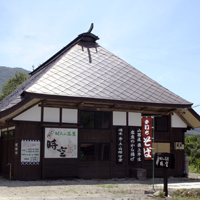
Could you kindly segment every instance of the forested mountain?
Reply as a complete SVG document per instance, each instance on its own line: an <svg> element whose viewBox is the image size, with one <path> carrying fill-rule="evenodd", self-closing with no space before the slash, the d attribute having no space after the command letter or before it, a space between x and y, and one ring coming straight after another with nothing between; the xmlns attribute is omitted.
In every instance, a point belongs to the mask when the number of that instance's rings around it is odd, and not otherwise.
<svg viewBox="0 0 200 200"><path fill-rule="evenodd" d="M1 93L1 89L5 82L9 80L10 77L14 77L16 72L20 71L23 72L27 73L27 74L30 72L22 68L13 68L2 66L0 66L0 91Z"/></svg>

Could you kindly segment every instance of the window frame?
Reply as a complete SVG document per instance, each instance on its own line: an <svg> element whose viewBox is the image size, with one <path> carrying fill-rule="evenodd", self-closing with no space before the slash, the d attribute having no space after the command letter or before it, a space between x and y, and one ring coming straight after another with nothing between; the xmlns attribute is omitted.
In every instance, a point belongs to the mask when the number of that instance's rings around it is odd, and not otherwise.
<svg viewBox="0 0 200 200"><path fill-rule="evenodd" d="M160 117L154 117L154 131L157 132L165 132L166 133L170 131L170 125L171 127L170 120L170 116L168 115L163 115ZM157 122L158 118L163 118L163 117L167 119L167 130L158 130L157 127ZM146 116L150 116L148 117L153 116L157 114L147 114L143 113L142 116L142 117Z"/></svg>
<svg viewBox="0 0 200 200"><path fill-rule="evenodd" d="M88 110L80 110L80 123L82 127L81 129L97 130L110 130L111 128L111 112L109 111L96 111L90 110L92 111ZM83 127L85 126L83 125L82 124L82 118L81 116L82 112L90 112L94 114L94 128ZM109 119L108 121L109 125L108 123L108 128L101 128L96 128L96 123L97 119L96 117L96 113L101 113L101 120L102 120L103 118L102 116L104 112L105 113L109 114ZM102 127L103 124L102 121L101 122L101 127Z"/></svg>
<svg viewBox="0 0 200 200"><path fill-rule="evenodd" d="M157 117L159 118L155 117L154 120L155 120L154 123L155 128L155 132L169 132L169 124L170 126L169 121L169 116L167 115L162 115L162 117ZM167 124L166 127L166 129L159 130L157 125L158 123L158 121L160 118L165 119Z"/></svg>
<svg viewBox="0 0 200 200"><path fill-rule="evenodd" d="M14 138L15 136L15 130L6 130L8 131L3 131L1 132L1 136L3 139ZM11 133L11 132L13 132L12 136ZM7 133L6 135L4 134Z"/></svg>
<svg viewBox="0 0 200 200"><path fill-rule="evenodd" d="M111 146L109 142L81 142L79 145L79 158L80 162L110 162L111 158ZM83 144L87 145L88 144L93 144L94 146L94 159L92 160L87 160L81 159L81 145ZM109 151L109 159L107 160L102 160L98 159L98 146L99 144L104 145L108 145Z"/></svg>

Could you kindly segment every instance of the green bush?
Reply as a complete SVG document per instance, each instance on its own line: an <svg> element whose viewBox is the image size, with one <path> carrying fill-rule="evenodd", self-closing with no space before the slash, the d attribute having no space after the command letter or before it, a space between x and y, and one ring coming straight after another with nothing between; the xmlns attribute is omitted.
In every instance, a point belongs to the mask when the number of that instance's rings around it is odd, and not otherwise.
<svg viewBox="0 0 200 200"><path fill-rule="evenodd" d="M187 136L185 139L185 153L187 157L188 155L189 161L189 171L195 173L200 173L200 137L199 139L197 135L193 135L191 136Z"/></svg>

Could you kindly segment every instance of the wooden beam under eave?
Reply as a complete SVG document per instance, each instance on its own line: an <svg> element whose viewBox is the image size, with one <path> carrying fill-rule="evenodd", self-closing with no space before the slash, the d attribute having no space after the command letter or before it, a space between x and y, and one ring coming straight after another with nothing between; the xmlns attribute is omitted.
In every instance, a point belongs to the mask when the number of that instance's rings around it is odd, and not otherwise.
<svg viewBox="0 0 200 200"><path fill-rule="evenodd" d="M184 122L190 127L194 128L182 115L178 110L174 112L184 121L182 122Z"/></svg>
<svg viewBox="0 0 200 200"><path fill-rule="evenodd" d="M116 106L118 105L114 104L110 106L110 109L116 108Z"/></svg>
<svg viewBox="0 0 200 200"><path fill-rule="evenodd" d="M84 102L82 102L78 104L77 107L80 108L84 106Z"/></svg>
<svg viewBox="0 0 200 200"><path fill-rule="evenodd" d="M163 111L147 110L144 111L140 109L123 108L110 108L94 107L87 107L85 106L80 109L84 110L99 111L120 111L125 112L123 111L130 112L140 113L153 114L158 114L165 115L169 115L170 112L168 111Z"/></svg>
<svg viewBox="0 0 200 200"><path fill-rule="evenodd" d="M169 115L170 112L174 110L173 108L169 108L163 107L165 108L159 107L140 106L138 105L126 105L109 103L97 102L86 102L82 101L78 102L68 101L48 100L44 100L46 101L43 104L44 107L46 107L63 108L80 109L99 111L120 111L135 112L139 113L156 114Z"/></svg>

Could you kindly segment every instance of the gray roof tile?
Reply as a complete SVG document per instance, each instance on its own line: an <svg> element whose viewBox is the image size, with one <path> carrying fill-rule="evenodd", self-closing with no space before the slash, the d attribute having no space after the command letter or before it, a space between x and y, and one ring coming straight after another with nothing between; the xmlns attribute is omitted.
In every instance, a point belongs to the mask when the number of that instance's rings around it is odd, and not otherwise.
<svg viewBox="0 0 200 200"><path fill-rule="evenodd" d="M17 91L9 96L12 97L9 102L14 102L16 97L20 95L20 92L25 91L32 93L41 93L63 96L84 97L102 99L133 101L153 103L174 104L192 104L168 90L133 67L124 61L97 44L95 43L81 43L76 44L64 53L63 53L51 63L47 65L39 71L31 76ZM9 103L4 102L0 106L1 108L5 108Z"/></svg>

